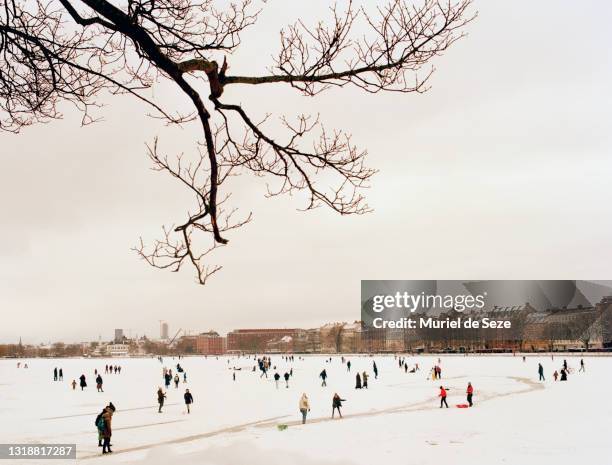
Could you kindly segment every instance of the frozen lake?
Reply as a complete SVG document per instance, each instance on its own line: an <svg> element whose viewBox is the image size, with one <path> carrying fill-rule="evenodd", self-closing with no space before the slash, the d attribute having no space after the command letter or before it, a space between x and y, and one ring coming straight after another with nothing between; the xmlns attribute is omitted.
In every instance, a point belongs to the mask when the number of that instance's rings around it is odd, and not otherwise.
<svg viewBox="0 0 612 465"><path fill-rule="evenodd" d="M291 463L300 465L397 464L450 464L457 465L610 463L612 449L608 432L612 411L608 396L612 380L612 357L585 357L586 373L578 373L580 356L528 355L524 363L521 356L441 356L442 382L428 379L429 370L437 361L437 356L405 357L410 368L417 362L422 370L413 374L401 370L393 356L346 356L353 363L349 374L337 355L328 364L323 356L307 356L290 363L273 354L272 361L281 375L293 368L288 388L275 386L272 369L267 379L250 370L256 363L252 358L218 357L189 357L179 360L187 374L187 383L169 387L164 412L157 413L157 387L163 386L162 367L174 368L179 361L166 356L163 364L156 359L22 359L30 368L17 368L17 360L0 360L0 433L3 443L76 443L78 462L235 465L241 463L274 465ZM113 418L113 454L102 456L94 423L96 416L110 400L118 408ZM297 402L304 391L310 397L311 409L307 425L301 426ZM347 400L343 405L344 418L331 420L331 399L334 391ZM552 372L560 369L564 357L574 371L567 382L553 382ZM468 380L475 386L474 409L458 409L454 405L465 402L465 390ZM365 371L369 374L369 390L355 390L355 373ZM439 409L438 385L449 387L449 409ZM188 416L182 399L185 388L191 389L195 402ZM70 383L84 373L89 387L73 391ZM104 379L104 393L96 392L94 370L101 372ZM121 364L122 374L104 374L104 364ZM546 382L538 383L537 366L540 361L545 367ZM64 380L53 382L53 367L63 368ZM328 373L327 387L322 387L319 374L324 367ZM374 379L372 361L378 364L379 379ZM277 428L278 424L289 425L283 432ZM14 463L35 463L21 460Z"/></svg>

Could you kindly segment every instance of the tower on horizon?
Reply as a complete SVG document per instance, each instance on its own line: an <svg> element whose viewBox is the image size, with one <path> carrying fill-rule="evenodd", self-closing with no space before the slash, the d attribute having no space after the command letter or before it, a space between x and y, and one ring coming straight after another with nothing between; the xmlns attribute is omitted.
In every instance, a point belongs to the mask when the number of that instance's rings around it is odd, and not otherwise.
<svg viewBox="0 0 612 465"><path fill-rule="evenodd" d="M167 322L162 322L160 328L160 338L165 340L169 338L169 327Z"/></svg>
<svg viewBox="0 0 612 465"><path fill-rule="evenodd" d="M124 334L123 329L115 329L114 332L114 341L115 343L119 343L123 342L124 336Z"/></svg>

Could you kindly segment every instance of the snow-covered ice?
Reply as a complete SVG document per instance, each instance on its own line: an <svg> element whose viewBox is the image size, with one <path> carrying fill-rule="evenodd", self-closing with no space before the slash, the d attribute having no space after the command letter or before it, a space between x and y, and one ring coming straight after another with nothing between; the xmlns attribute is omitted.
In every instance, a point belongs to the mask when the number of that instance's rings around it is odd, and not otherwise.
<svg viewBox="0 0 612 465"><path fill-rule="evenodd" d="M306 356L287 364L278 354L271 357L281 376L293 366L289 387L285 389L283 379L276 390L271 370L267 379L252 371L254 359L227 357L187 357L180 360L187 373L187 383L169 387L163 414L157 413L156 390L162 383L162 366L174 369L179 360L165 357L163 365L155 358L113 359L40 359L18 360L29 365L29 369L17 368L17 360L0 360L0 433L3 443L77 443L77 462L206 465L264 464L337 465L382 463L386 464L521 465L611 463L612 445L608 430L612 414L608 392L612 384L612 357L585 357L586 373L578 373L580 356L528 355L525 363L520 356L441 356L442 382L428 379L428 371L437 361L437 355L405 356L410 367L418 363L422 370L413 374L400 370L394 356L346 356L353 363L349 374L337 355L327 364L324 356ZM102 456L94 424L95 415L111 400L117 409L113 419L113 454ZM331 420L331 397L335 391L347 400L343 405L344 418ZM298 401L303 391L309 395L311 407L307 425L301 425ZM552 372L560 368L565 357L573 370L568 382L553 382ZM475 386L474 409L458 409L454 405L465 402L465 390L468 380ZM365 371L369 374L369 390L355 390L355 373ZM439 409L438 385L449 387L449 409ZM183 401L184 388L189 388L195 399L191 414L187 414ZM72 391L70 382L85 373L89 387ZM94 368L103 374L105 393L95 392ZM121 364L122 374L104 374L104 364ZM547 382L537 382L537 362L544 364ZM53 367L64 368L64 381L53 382ZM319 374L324 367L329 372L328 387L322 387ZM374 379L371 365L375 359L379 369L379 380ZM276 427L281 423L289 426L283 432ZM235 382L231 379L234 367L238 368ZM14 460L21 464L41 462Z"/></svg>

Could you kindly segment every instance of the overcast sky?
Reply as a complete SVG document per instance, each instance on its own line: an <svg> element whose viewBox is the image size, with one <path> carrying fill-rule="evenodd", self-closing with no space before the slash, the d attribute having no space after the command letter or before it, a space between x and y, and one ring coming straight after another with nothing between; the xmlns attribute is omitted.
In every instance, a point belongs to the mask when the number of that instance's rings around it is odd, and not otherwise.
<svg viewBox="0 0 612 465"><path fill-rule="evenodd" d="M20 135L0 134L0 342L79 341L112 337L113 328L158 337L160 318L169 322L171 334L181 327L193 333L213 329L223 332L240 327L312 327L325 322L360 318L360 279L610 279L612 275L612 101L610 89L612 75L610 18L612 3L596 1L475 1L479 16L468 28L469 35L435 61L437 70L426 95L366 94L354 89L333 90L316 98L304 98L285 86L258 87L236 86L223 94L227 102L238 102L258 113L268 111L277 116L319 111L325 124L352 132L356 145L369 149L368 165L379 170L366 194L374 213L358 217L341 217L323 209L306 213L295 211L304 205L296 198L264 199L265 183L247 174L235 185L234 204L255 217L252 223L230 235L230 244L211 258L225 268L204 286L196 286L191 268L177 274L151 269L130 250L142 235L145 240L157 237L161 226L182 220L191 200L177 183L151 170L143 145L157 135L166 149L190 150L198 128L170 131L145 116L145 108L129 97L107 98L103 122L81 129L78 115L67 109L64 120L25 129ZM246 32L241 50L230 59L231 73L244 75L262 70L278 47L278 29L300 17L308 24L329 17L328 2L292 2L269 0L257 26ZM182 98L175 90L160 88L161 98Z"/></svg>

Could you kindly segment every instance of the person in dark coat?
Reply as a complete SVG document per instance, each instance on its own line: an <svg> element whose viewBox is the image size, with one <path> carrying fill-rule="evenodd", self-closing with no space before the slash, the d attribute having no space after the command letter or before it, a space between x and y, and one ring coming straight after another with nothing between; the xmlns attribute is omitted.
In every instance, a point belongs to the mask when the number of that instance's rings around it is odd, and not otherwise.
<svg viewBox="0 0 612 465"><path fill-rule="evenodd" d="M63 379L63 370L61 367L59 370L59 380L62 381Z"/></svg>
<svg viewBox="0 0 612 465"><path fill-rule="evenodd" d="M54 376L54 381L57 381L58 379L58 371L57 367L55 367L53 372Z"/></svg>
<svg viewBox="0 0 612 465"><path fill-rule="evenodd" d="M80 385L82 391L87 385L86 380L86 378L84 374L82 374L79 379L80 379Z"/></svg>
<svg viewBox="0 0 612 465"><path fill-rule="evenodd" d="M97 416L95 420L95 425L97 429L98 433L98 447L103 447L103 443L104 421L102 417L106 410L106 408L104 408Z"/></svg>
<svg viewBox="0 0 612 465"><path fill-rule="evenodd" d="M289 388L289 383L288 383L290 376L288 372L285 372L284 377L284 378L286 382L286 388Z"/></svg>
<svg viewBox="0 0 612 465"><path fill-rule="evenodd" d="M378 369L375 361L373 361L373 371L375 375L375 379L377 379L378 375Z"/></svg>
<svg viewBox="0 0 612 465"><path fill-rule="evenodd" d="M97 389L98 392L104 392L102 387L103 385L103 380L100 374L99 373L96 379Z"/></svg>
<svg viewBox="0 0 612 465"><path fill-rule="evenodd" d="M158 409L158 413L162 413L162 408L164 404L164 399L165 401L166 396L162 390L161 386L160 388L159 386L157 393L159 407Z"/></svg>
<svg viewBox="0 0 612 465"><path fill-rule="evenodd" d="M193 402L193 397L189 390L190 389L186 389L184 396L184 400L186 405L188 414L190 413L190 406Z"/></svg>
<svg viewBox="0 0 612 465"><path fill-rule="evenodd" d="M112 450L110 448L110 442L112 434L112 418L114 411L110 406L105 408L105 413L101 416L104 421L102 436L103 436L103 446L102 444L103 449L102 453L112 453Z"/></svg>
<svg viewBox="0 0 612 465"><path fill-rule="evenodd" d="M541 381L545 381L544 372L544 371L543 367L541 363L538 364L538 368L539 380Z"/></svg>
<svg viewBox="0 0 612 465"><path fill-rule="evenodd" d="M340 418L342 418L341 410L342 402L346 400L345 399L341 399L339 395L335 392L332 401L332 420L334 417L334 413L337 408Z"/></svg>
<svg viewBox="0 0 612 465"><path fill-rule="evenodd" d="M362 387L361 381L361 377L359 373L357 373L356 376L356 384L355 388L357 389L361 389Z"/></svg>
<svg viewBox="0 0 612 465"><path fill-rule="evenodd" d="M321 386L327 386L326 382L327 374L326 370L324 369L323 369L319 376L322 380L322 382Z"/></svg>
<svg viewBox="0 0 612 465"><path fill-rule="evenodd" d="M562 368L560 374L561 374L560 381L567 381L567 370L564 368Z"/></svg>
<svg viewBox="0 0 612 465"><path fill-rule="evenodd" d="M279 385L280 375L278 372L275 372L274 377L276 387L278 390Z"/></svg>
<svg viewBox="0 0 612 465"><path fill-rule="evenodd" d="M368 375L366 371L364 371L362 375L362 384L363 388L367 389L368 387Z"/></svg>

